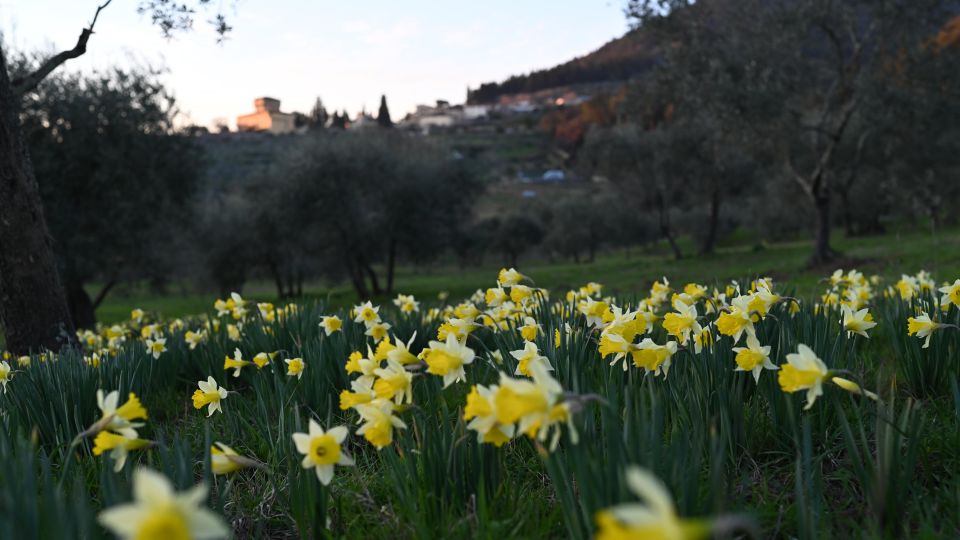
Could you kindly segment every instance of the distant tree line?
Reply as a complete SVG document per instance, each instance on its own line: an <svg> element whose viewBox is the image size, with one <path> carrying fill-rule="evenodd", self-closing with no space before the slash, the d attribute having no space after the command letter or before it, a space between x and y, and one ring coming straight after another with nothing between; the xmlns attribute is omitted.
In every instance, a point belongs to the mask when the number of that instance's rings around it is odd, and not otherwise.
<svg viewBox="0 0 960 540"><path fill-rule="evenodd" d="M41 82L22 110L22 129L36 170L59 273L66 290L71 323L81 329L94 325L96 308L118 285L138 281L162 293L173 282L216 288L222 294L241 289L250 279L270 279L281 297L302 296L305 281L321 278L348 281L362 297L393 292L397 267L401 264L425 265L450 249L464 223L472 222L472 205L483 186L475 165L444 146L395 130L343 131L335 113L331 122L320 99L303 122L311 129L302 135L210 135L204 130L175 128L176 103L162 82L162 72L146 67L129 67L92 73L56 72ZM383 97L378 118L380 127L393 125ZM31 63L25 55L12 58L14 75Z"/></svg>
<svg viewBox="0 0 960 540"><path fill-rule="evenodd" d="M630 86L612 121L597 122L582 139L577 156L581 168L608 179L640 210L656 217L658 232L681 258L677 235L690 233L700 240L700 252L713 252L722 231L738 227L756 231L761 237L776 238L807 231L814 237L813 265L832 261L838 255L831 242L831 230L842 226L849 235L876 233L897 222L926 223L935 228L956 220L960 166L960 27L957 2L948 0L855 0L847 2L820 0L715 0L702 2L633 0L627 9L640 30L666 44L660 64L648 77Z"/></svg>
<svg viewBox="0 0 960 540"><path fill-rule="evenodd" d="M526 93L572 85L592 83L627 81L636 76L652 69L656 62L657 55L654 47L642 32L633 31L620 38L613 40L594 52L549 69L539 70L523 75L512 76L502 82L483 83L476 89L468 90L467 102L472 104L493 103L497 102L501 96L522 93Z"/></svg>

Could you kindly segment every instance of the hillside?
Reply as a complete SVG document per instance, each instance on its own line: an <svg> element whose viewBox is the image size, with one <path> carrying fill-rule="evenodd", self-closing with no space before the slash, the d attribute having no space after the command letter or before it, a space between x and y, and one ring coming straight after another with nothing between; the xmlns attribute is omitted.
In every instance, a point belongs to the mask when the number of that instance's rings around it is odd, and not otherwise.
<svg viewBox="0 0 960 540"><path fill-rule="evenodd" d="M529 93L562 86L626 81L649 70L655 65L657 54L656 45L649 36L640 30L633 30L619 38L613 39L593 52L548 69L534 71L528 74L513 76L500 83L495 82L485 83L475 90L468 90L468 104L495 103L501 96L522 93Z"/></svg>

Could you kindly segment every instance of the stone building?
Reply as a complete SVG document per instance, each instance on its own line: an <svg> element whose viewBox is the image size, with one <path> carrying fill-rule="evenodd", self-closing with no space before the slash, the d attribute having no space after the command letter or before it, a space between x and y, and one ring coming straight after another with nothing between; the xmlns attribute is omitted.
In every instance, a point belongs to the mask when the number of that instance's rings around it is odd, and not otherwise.
<svg viewBox="0 0 960 540"><path fill-rule="evenodd" d="M283 134L293 132L295 128L295 116L292 114L280 112L280 100L268 97L261 97L254 100L255 112L237 117L237 130L243 132L268 132L274 134Z"/></svg>

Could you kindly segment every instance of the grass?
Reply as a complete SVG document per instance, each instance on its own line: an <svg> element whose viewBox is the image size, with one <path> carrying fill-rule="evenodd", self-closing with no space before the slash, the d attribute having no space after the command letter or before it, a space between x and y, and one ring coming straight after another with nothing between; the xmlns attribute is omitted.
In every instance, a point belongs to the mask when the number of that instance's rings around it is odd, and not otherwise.
<svg viewBox="0 0 960 540"><path fill-rule="evenodd" d="M888 279L923 269L943 277L960 276L960 230L954 229L935 234L915 231L874 237L848 238L836 234L835 245L844 257L829 268L807 268L805 263L812 248L809 241L775 243L759 248L749 243L721 246L714 255L675 260L656 245L650 253L634 247L629 254L619 251L600 254L594 262L578 264L564 261L520 261L520 269L536 278L537 285L558 292L577 287L589 281L598 281L605 285L607 293L627 296L646 294L653 280L666 276L678 283L724 281L754 275L768 275L779 281L789 281L799 295L806 297L819 293L823 287L817 282L836 267L856 268L867 274L878 274ZM183 291L159 295L137 286L128 286L110 294L97 310L98 319L108 324L128 319L131 310L137 307L169 317L176 317L206 312L216 297L215 293ZM501 266L489 257L485 266L466 269L448 266L427 269L399 268L395 290L426 299L435 298L442 290L454 298L469 296L475 289L489 286L489 276ZM322 299L335 306L351 305L359 299L346 285L328 287L314 283L305 288L307 298ZM275 291L268 282L252 282L244 288L243 295L261 301L277 302Z"/></svg>
<svg viewBox="0 0 960 540"><path fill-rule="evenodd" d="M357 431L364 411L340 406L341 391L364 392L359 373L345 369L351 351L367 352L361 372L384 366L387 346L373 342L343 309L315 299L263 316L256 309L217 316L209 311L211 295L179 295L167 304L137 304L155 311L160 306L202 311L211 319L187 318L184 325L129 321L126 306L116 309L127 330L122 343L114 333L84 335L85 350L18 362L0 397L0 538L104 538L95 518L101 510L131 500L133 469L142 465L161 471L180 491L203 480L211 489L205 504L224 518L237 537L458 538L588 538L599 532L598 512L638 500L625 479L628 470L639 465L663 483L676 511L692 527L707 523L717 538L732 530L758 538L837 538L956 537L960 530L960 377L960 330L945 326L933 333L929 348L907 332L907 319L922 309L944 323L960 324L960 305L943 310L930 288L906 300L874 290L868 305L878 324L866 338L843 331L838 308L751 298L765 306L754 319L754 337L781 371L763 370L759 377L735 370L738 340L719 333L718 314L707 308L727 301L720 297L695 301L699 321L715 333L701 351L689 342L670 357L636 355L611 368L603 340L621 332L637 353L683 339L666 333L670 301L650 298L659 322L635 337L630 322L599 329L587 317L594 300L573 307L562 300L565 287L603 280L625 308L646 294L652 279L666 273L676 290L689 279L708 283L757 274L773 274L782 295L794 290L809 297L829 286L819 280L834 269L802 269L809 246L798 242L754 250L747 246L727 246L708 259L672 261L661 254L608 254L591 264L531 264L523 270L554 295L548 305L532 294L519 311L502 312L496 305L479 305L482 325L458 344L476 354L462 381L446 385L433 369L451 365L450 355L408 360L412 401L391 411L405 424L383 445ZM422 312L409 316L385 301L379 311L396 339L410 340L413 354L421 352L464 294L493 285L496 266L465 271L402 272L401 289L421 296ZM939 281L960 275L956 233L934 238L918 234L840 242L848 257L842 264L894 278L926 266ZM98 388L139 395L150 415L138 433L156 444L133 452L121 471L114 473L111 453L93 454L94 436L77 436L100 418L95 396ZM351 428L344 449L355 458L355 467L338 467L331 486L322 487L293 444L293 433L305 432L308 419ZM801 380L783 383L784 363L804 344L830 368L814 404ZM526 380L512 352L528 346L515 324L531 316L541 327L533 339L551 370ZM261 466L214 477L208 448L220 440ZM230 391L220 414L197 410L190 396L209 375ZM246 360L258 352L276 351L281 355L261 369L248 364L236 378L223 364L238 348ZM471 421L475 412L514 434L501 448L477 440L484 424ZM346 321L341 330L328 336L317 327L321 316L333 313ZM158 359L147 353L144 336L159 332L167 339ZM346 305L355 301L348 289L312 290ZM449 310L431 317L438 289L451 292ZM880 395L876 401L836 382L841 375ZM301 357L306 365L302 378L289 375L284 358ZM206 341L191 349L184 332L206 327ZM384 372L375 372L374 389L393 388ZM244 294L269 299L269 289L258 283ZM535 420L533 431L519 432L523 418ZM477 402L487 389L492 397L485 410ZM497 411L514 411L516 420L503 419ZM80 357L99 352L98 363Z"/></svg>

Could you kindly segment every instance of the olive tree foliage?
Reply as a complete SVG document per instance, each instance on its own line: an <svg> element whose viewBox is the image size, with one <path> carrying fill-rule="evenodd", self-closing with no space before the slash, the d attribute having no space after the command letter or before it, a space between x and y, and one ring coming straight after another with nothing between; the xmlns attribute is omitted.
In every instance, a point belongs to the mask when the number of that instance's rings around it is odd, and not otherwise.
<svg viewBox="0 0 960 540"><path fill-rule="evenodd" d="M841 214L850 231L854 231L855 203L852 199L866 177L874 184L892 189L902 181L891 181L891 149L898 146L912 162L896 170L920 184L926 171L952 169L951 161L940 154L955 124L951 122L957 78L955 67L956 47L932 42L940 29L957 14L957 3L950 0L864 0L844 2L825 0L758 0L693 2L678 0L631 0L627 12L641 27L661 35L663 67L655 72L656 82L672 89L671 111L678 119L699 117L713 127L707 142L708 162L722 172L722 162L714 157L737 152L757 162L751 180L764 182L753 191L769 191L764 184L785 180L793 185L793 192L813 213L808 228L814 231L813 264L827 262L837 255L830 241L838 200L842 202ZM914 119L925 110L936 110L943 121L925 123L926 131L913 148L888 128ZM795 205L792 199L775 202L786 210ZM936 197L929 197L922 205L936 209ZM790 198L791 191L783 188L782 194ZM705 195L718 192L707 188Z"/></svg>
<svg viewBox="0 0 960 540"><path fill-rule="evenodd" d="M188 202L202 166L201 156L190 138L174 133L175 102L160 80L161 72L148 68L116 68L88 75L60 72L46 77L23 103L21 118L23 131L40 184L40 192L60 271L65 286L73 325L88 329L95 321L94 310L113 287L124 280L149 280L159 284L173 271L173 260L168 255L182 236L180 224L186 221ZM99 290L92 299L85 287L99 282Z"/></svg>
<svg viewBox="0 0 960 540"><path fill-rule="evenodd" d="M688 177L682 151L671 152L672 147L693 143L690 139L670 137L672 133L662 129L646 129L636 123L622 123L611 128L591 131L587 139L583 153L591 168L611 181L638 212L647 212L656 216L657 229L661 238L666 240L676 258L683 258L683 253L677 241L677 231L674 225L675 208L686 195L684 181Z"/></svg>
<svg viewBox="0 0 960 540"><path fill-rule="evenodd" d="M0 319L3 323L6 345L10 350L19 353L43 349L56 350L76 342L73 321L54 251L37 179L21 127L22 102L34 95L41 82L67 61L84 55L97 21L113 0L107 0L98 6L88 24L82 27L74 47L45 57L15 74L10 73L4 46L0 45L0 171L0 204L4 209L4 219L0 221ZM149 15L153 23L159 26L165 35L191 27L197 9L213 5L212 0L144 0L137 3L139 12ZM230 29L222 12L218 12L212 22L221 40Z"/></svg>
<svg viewBox="0 0 960 540"><path fill-rule="evenodd" d="M260 180L244 188L245 198L255 206L248 218L253 226L252 257L272 276L281 295L301 294L303 279L320 273L333 277L345 276L360 297L393 292L397 264L401 261L417 264L427 263L451 245L455 228L471 219L472 203L482 187L472 166L444 147L422 139L392 132L333 132L310 134L292 143L278 158L275 165Z"/></svg>

